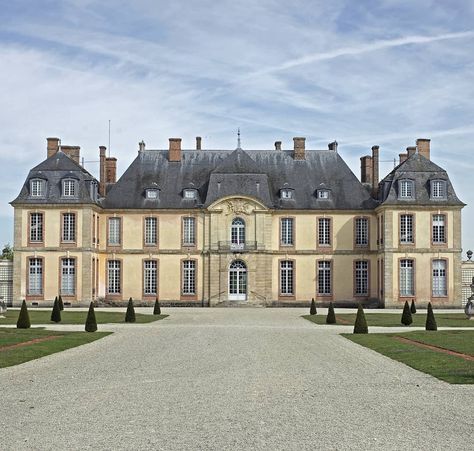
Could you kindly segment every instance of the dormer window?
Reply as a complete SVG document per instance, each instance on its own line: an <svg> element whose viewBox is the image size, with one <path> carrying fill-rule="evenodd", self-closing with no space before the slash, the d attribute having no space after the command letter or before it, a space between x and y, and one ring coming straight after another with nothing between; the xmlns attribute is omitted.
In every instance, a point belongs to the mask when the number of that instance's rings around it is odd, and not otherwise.
<svg viewBox="0 0 474 451"><path fill-rule="evenodd" d="M280 195L281 199L292 199L293 197L293 190L291 189L281 189L280 191Z"/></svg>
<svg viewBox="0 0 474 451"><path fill-rule="evenodd" d="M318 190L317 193L317 198L320 199L329 199L329 190L328 190L322 189L324 190Z"/></svg>
<svg viewBox="0 0 474 451"><path fill-rule="evenodd" d="M197 195L197 190L193 189L186 189L183 191L183 195L184 199L196 199Z"/></svg>
<svg viewBox="0 0 474 451"><path fill-rule="evenodd" d="M446 181L442 180L432 180L430 184L432 186L430 187L431 199L440 200L446 199Z"/></svg>
<svg viewBox="0 0 474 451"><path fill-rule="evenodd" d="M77 197L77 181L73 179L64 179L62 182L62 196L65 197L74 198L72 197Z"/></svg>
<svg viewBox="0 0 474 451"><path fill-rule="evenodd" d="M32 197L44 197L45 193L46 181L42 179L32 179L30 182L30 193Z"/></svg>
<svg viewBox="0 0 474 451"><path fill-rule="evenodd" d="M399 183L399 198L402 199L413 199L414 197L414 184L412 180L408 180L404 179L406 180L401 180L397 183Z"/></svg>
<svg viewBox="0 0 474 451"><path fill-rule="evenodd" d="M147 189L145 192L145 197L148 199L158 199L158 195L159 191L158 189Z"/></svg>

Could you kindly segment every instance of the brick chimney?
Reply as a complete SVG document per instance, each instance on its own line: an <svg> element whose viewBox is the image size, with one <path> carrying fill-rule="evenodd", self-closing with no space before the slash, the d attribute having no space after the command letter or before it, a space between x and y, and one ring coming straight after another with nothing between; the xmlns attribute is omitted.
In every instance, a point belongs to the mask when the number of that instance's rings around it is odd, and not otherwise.
<svg viewBox="0 0 474 451"><path fill-rule="evenodd" d="M117 158L111 157L107 157L105 160L105 183L108 184L112 184L116 183L116 174Z"/></svg>
<svg viewBox="0 0 474 451"><path fill-rule="evenodd" d="M367 183L371 185L372 185L372 157L370 156L364 156L360 158L361 164L361 183Z"/></svg>
<svg viewBox="0 0 474 451"><path fill-rule="evenodd" d="M408 156L407 153L400 153L399 156L399 164L400 164L407 160Z"/></svg>
<svg viewBox="0 0 474 451"><path fill-rule="evenodd" d="M80 146L61 145L60 147L61 151L78 164L80 164Z"/></svg>
<svg viewBox="0 0 474 451"><path fill-rule="evenodd" d="M275 150L280 151L282 150L282 141L275 141L274 146L275 146Z"/></svg>
<svg viewBox="0 0 474 451"><path fill-rule="evenodd" d="M305 137L295 137L293 138L294 142L294 154L293 156L295 160L305 160Z"/></svg>
<svg viewBox="0 0 474 451"><path fill-rule="evenodd" d="M414 146L410 146L406 148L407 152L407 158L409 158L416 153L416 147Z"/></svg>
<svg viewBox="0 0 474 451"><path fill-rule="evenodd" d="M181 138L169 138L169 156L168 158L170 162L180 162L181 160Z"/></svg>
<svg viewBox="0 0 474 451"><path fill-rule="evenodd" d="M201 150L202 138L199 136L197 136L196 139L196 150Z"/></svg>
<svg viewBox="0 0 474 451"><path fill-rule="evenodd" d="M54 155L58 152L60 139L56 137L51 137L47 138L47 158L48 158Z"/></svg>
<svg viewBox="0 0 474 451"><path fill-rule="evenodd" d="M416 142L416 147L420 155L430 160L430 139L417 139Z"/></svg>
<svg viewBox="0 0 474 451"><path fill-rule="evenodd" d="M100 169L99 180L99 192L102 197L106 196L105 195L106 173L106 147L104 146L99 146Z"/></svg>
<svg viewBox="0 0 474 451"><path fill-rule="evenodd" d="M378 145L374 145L373 147L372 145L372 184L373 188L372 192L374 197L378 196L377 195L379 180L379 147Z"/></svg>

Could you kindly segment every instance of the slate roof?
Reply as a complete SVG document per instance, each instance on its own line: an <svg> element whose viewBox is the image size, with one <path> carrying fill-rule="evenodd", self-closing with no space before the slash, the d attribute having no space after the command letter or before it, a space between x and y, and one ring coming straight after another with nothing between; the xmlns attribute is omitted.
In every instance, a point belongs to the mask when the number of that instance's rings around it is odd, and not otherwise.
<svg viewBox="0 0 474 451"><path fill-rule="evenodd" d="M456 194L446 171L442 168L420 154L416 153L395 168L379 183L379 193L378 197L382 205L437 205L464 206L465 204L459 200ZM430 185L432 180L446 180L447 194L445 199L432 199L430 195ZM413 199L399 199L399 180L408 179L414 181L415 195Z"/></svg>
<svg viewBox="0 0 474 451"><path fill-rule="evenodd" d="M33 204L48 204L52 203L69 204L96 203L91 195L91 183L98 183L96 179L86 170L65 154L60 151L48 158L41 163L30 170L27 178L17 198L11 202L12 205L24 203ZM74 198L65 198L61 196L62 192L62 180L66 178L72 178L77 180L78 184L78 195ZM34 197L30 196L30 179L38 178L46 180L46 192L44 197Z"/></svg>

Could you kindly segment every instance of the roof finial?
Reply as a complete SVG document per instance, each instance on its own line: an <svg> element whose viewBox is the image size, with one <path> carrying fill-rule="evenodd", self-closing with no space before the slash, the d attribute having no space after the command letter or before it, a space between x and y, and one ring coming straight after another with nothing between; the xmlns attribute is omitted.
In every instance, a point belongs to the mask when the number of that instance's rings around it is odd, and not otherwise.
<svg viewBox="0 0 474 451"><path fill-rule="evenodd" d="M237 144L237 148L240 149L241 149L241 145L240 130L240 126L238 129L237 137L238 135Z"/></svg>

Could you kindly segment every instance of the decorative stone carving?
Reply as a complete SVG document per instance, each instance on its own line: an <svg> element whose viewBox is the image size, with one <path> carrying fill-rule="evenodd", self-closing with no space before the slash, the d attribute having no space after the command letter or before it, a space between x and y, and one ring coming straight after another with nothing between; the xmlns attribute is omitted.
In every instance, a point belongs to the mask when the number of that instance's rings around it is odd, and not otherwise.
<svg viewBox="0 0 474 451"><path fill-rule="evenodd" d="M252 213L255 207L249 202L243 199L236 199L234 200L230 200L226 201L225 205L226 209L226 215L233 214L239 214L248 215Z"/></svg>

